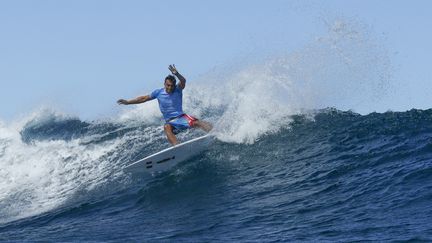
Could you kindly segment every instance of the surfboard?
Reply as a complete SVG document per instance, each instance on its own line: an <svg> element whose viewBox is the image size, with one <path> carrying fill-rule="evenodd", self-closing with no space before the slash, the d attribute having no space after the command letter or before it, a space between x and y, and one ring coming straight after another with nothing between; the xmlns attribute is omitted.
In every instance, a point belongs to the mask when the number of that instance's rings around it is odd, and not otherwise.
<svg viewBox="0 0 432 243"><path fill-rule="evenodd" d="M171 168L177 164L181 162L191 158L197 155L206 149L214 139L208 134L203 136L187 141L163 150L135 162L123 168L123 171L131 173L149 173L162 172L167 170Z"/></svg>

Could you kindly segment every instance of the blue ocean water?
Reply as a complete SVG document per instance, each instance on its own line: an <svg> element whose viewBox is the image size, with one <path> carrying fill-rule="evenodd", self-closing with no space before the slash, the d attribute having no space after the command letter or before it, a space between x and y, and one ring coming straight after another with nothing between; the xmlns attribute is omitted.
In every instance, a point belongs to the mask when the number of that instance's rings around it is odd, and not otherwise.
<svg viewBox="0 0 432 243"><path fill-rule="evenodd" d="M255 136L253 140L232 141L219 134L213 146L197 157L180 164L168 172L152 177L132 176L121 171L123 166L167 146L159 123L151 121L146 122L84 121L74 118L45 115L29 120L15 131L5 126L1 128L0 151L0 241L7 241L174 241L178 242L233 241L310 241L328 242L351 241L401 241L432 242L432 109L401 112L372 113L365 115L333 109L324 109L308 114L293 115L276 130L266 131ZM183 140L199 135L200 131L190 131L179 136Z"/></svg>

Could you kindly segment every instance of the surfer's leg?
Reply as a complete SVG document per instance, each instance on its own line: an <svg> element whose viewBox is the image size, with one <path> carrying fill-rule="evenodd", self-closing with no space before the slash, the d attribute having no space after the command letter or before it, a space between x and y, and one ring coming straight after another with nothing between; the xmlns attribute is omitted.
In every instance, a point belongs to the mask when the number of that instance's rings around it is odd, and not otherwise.
<svg viewBox="0 0 432 243"><path fill-rule="evenodd" d="M164 126L164 130L168 140L172 145L174 145L178 144L178 142L174 133L173 132L173 127L169 124L165 124Z"/></svg>
<svg viewBox="0 0 432 243"><path fill-rule="evenodd" d="M197 120L196 120L193 125L193 127L198 127L203 130L207 132L210 132L208 131L212 130L213 126L212 127L211 123L205 121Z"/></svg>

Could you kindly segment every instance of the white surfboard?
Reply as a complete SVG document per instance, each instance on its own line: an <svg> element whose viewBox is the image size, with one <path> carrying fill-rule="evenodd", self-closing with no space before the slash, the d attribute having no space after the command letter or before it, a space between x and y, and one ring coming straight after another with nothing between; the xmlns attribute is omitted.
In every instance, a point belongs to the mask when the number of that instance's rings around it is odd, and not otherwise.
<svg viewBox="0 0 432 243"><path fill-rule="evenodd" d="M214 139L208 134L171 147L163 150L147 157L137 161L127 166L123 170L126 172L135 173L139 173L146 172L148 173L161 172L168 170L180 162L184 161L200 153L208 147L213 140Z"/></svg>

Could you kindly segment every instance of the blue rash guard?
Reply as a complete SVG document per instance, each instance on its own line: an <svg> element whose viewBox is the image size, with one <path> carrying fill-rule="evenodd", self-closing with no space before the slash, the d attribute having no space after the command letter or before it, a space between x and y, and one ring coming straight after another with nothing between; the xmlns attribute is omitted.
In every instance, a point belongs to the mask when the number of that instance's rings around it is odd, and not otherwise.
<svg viewBox="0 0 432 243"><path fill-rule="evenodd" d="M177 84L174 90L171 94L170 94L166 92L165 88L158 89L154 91L150 94L151 99L155 99L155 97L158 101L160 110L166 122L173 118L178 117L184 114L182 108L182 90Z"/></svg>

